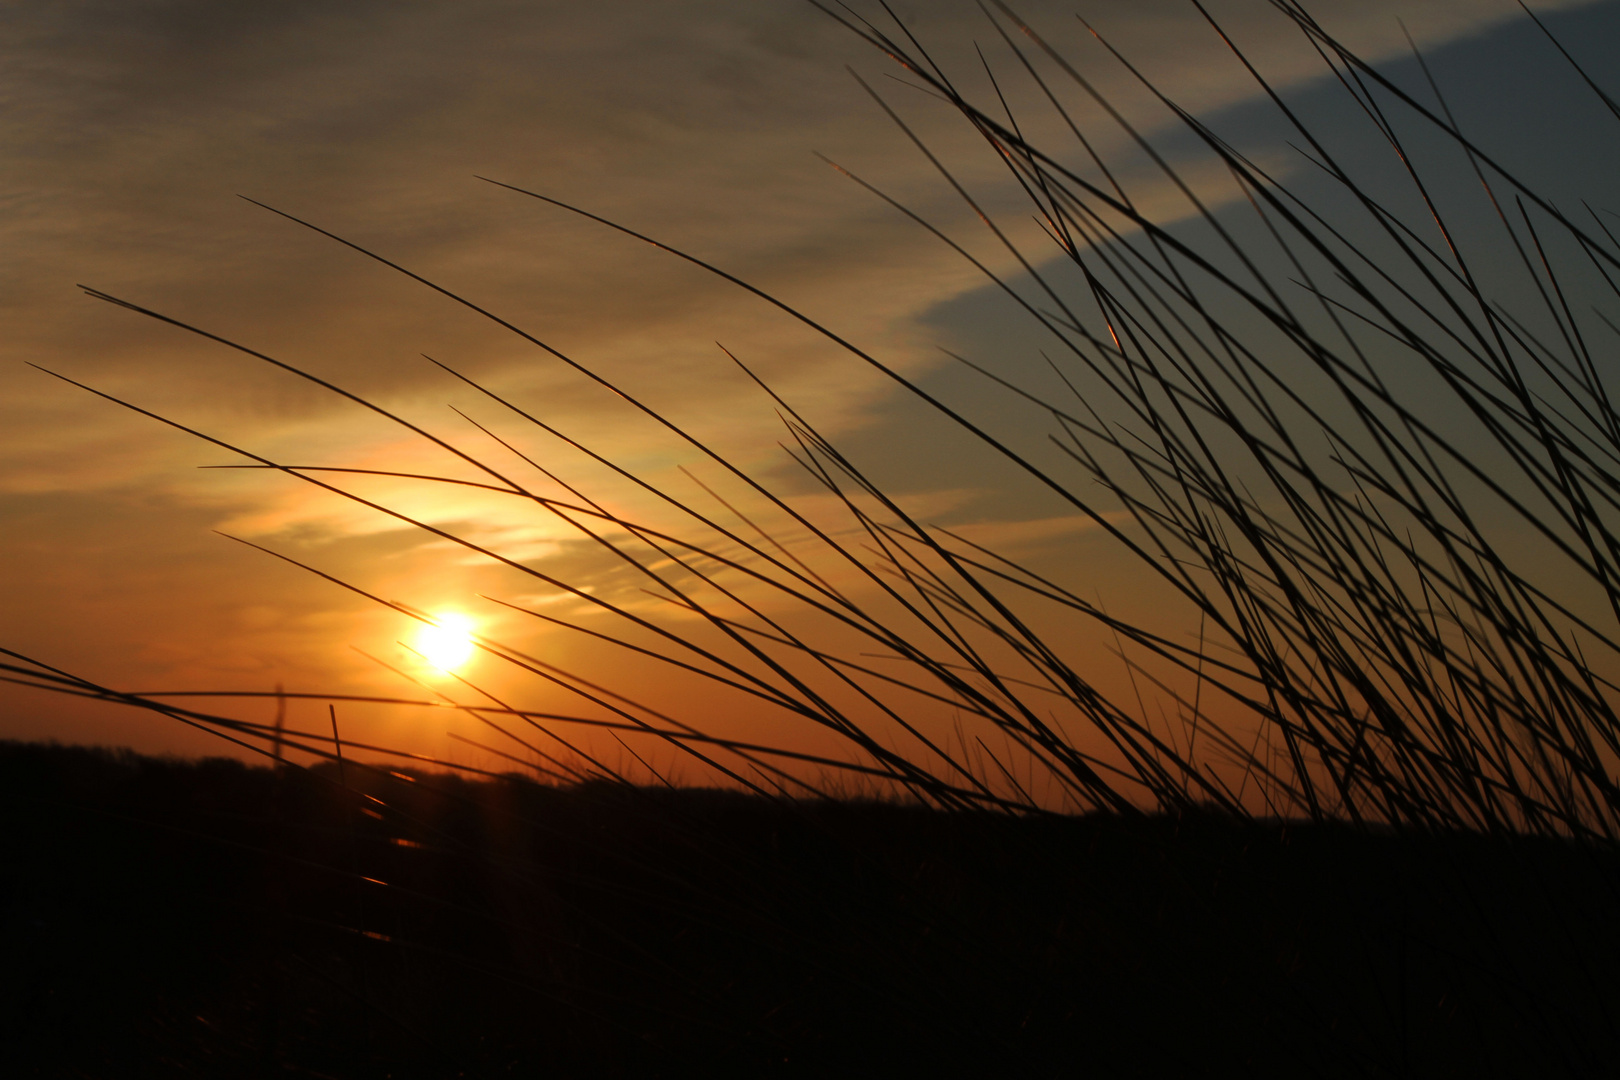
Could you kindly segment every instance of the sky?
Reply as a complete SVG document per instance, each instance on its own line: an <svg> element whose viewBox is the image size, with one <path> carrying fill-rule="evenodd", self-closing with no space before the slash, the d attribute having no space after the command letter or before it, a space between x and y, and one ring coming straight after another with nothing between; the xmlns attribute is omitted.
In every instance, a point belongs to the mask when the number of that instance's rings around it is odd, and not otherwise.
<svg viewBox="0 0 1620 1080"><path fill-rule="evenodd" d="M783 299L901 371L980 401L938 350L1035 351L999 322L977 270L822 160L823 154L960 236L997 272L1016 268L854 75L876 89L995 211L1017 219L1019 192L959 119L896 79L886 58L801 0L245 3L192 0L10 0L0 10L0 646L118 689L274 689L422 696L423 691L362 652L460 694L398 644L415 633L410 619L220 534L272 548L391 601L472 615L481 631L636 694L743 724L742 708L482 599L479 592L562 614L587 611L580 598L545 589L420 531L277 474L199 468L245 460L36 370L35 364L280 462L465 474L444 452L311 384L229 349L82 294L82 283L299 366L485 455L516 461L452 408L518 442L581 486L655 518L659 511L423 357L440 360L655 482L694 499L725 479L615 397L538 349L355 251L237 197L246 196L359 243L507 318L625 388L812 506L817 496L785 463L775 408L715 346L721 342L835 441L868 462L920 513L965 527L976 539L1053 561L1083 550L1091 586L1129 606L1143 588L1070 511L1011 491L997 471L941 448L882 378L764 303L639 241L477 178L484 177L553 196L687 250ZM1284 174L1302 168L1261 122L1257 88L1187 4L1041 0L1019 10L1149 133L1168 133L1170 122L1072 17L1081 13L1177 101L1228 126ZM1442 70L1489 85L1502 56L1544 47L1510 1L1333 4L1323 22L1369 60L1409 64L1407 34ZM656 609L556 522L484 494L355 481L363 489L586 589ZM226 749L203 734L148 715L0 688L0 735L200 754ZM1329 90L1319 61L1267 4L1237 0L1210 9L1278 86L1303 97ZM1011 64L975 4L895 4L904 22L967 87L986 89L973 44ZM1619 38L1615 3L1533 3L1598 71ZM354 737L441 755L479 755L446 739L443 718L358 711ZM557 692L483 657L465 671L541 708L564 708ZM1531 68L1512 99L1528 108L1574 91ZM1609 163L1576 151L1554 179L1598 178ZM1142 203L1176 213L1169 186L1141 171ZM1218 177L1189 164L1195 183L1228 200ZM1125 137L1101 126L1098 147L1123 153Z"/></svg>

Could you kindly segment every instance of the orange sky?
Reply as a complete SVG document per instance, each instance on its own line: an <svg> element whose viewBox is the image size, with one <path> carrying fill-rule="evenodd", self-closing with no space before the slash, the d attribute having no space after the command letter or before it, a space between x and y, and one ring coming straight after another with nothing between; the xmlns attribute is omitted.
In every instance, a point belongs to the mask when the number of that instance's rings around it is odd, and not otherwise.
<svg viewBox="0 0 1620 1080"><path fill-rule="evenodd" d="M80 282L220 334L358 392L553 494L561 492L450 410L460 409L615 511L657 526L671 514L427 362L424 353L459 369L651 481L721 517L726 513L680 466L731 501L746 495L714 465L545 353L393 272L235 197L243 194L327 227L491 308L675 418L817 515L833 509L785 461L774 407L714 346L720 340L830 436L849 439L898 477L907 507L1067 574L1066 584L1149 620L1166 617L1138 571L1075 513L904 429L884 380L768 306L639 243L473 178L477 174L545 192L689 249L783 298L906 373L938 370L938 344L957 344L980 279L971 267L812 156L826 153L966 237L973 218L844 70L851 63L1031 242L1037 237L999 165L950 114L889 79L884 59L798 0L705 2L253 4L73 1L10 5L1 16L0 237L0 645L119 689L268 689L415 696L426 693L356 651L411 668L409 619L215 533L230 532L417 609L464 611L491 637L715 729L830 751L831 739L498 606L478 593L597 626L586 602L282 475L198 469L243 460L24 366L35 363L282 463L474 475L446 453L330 394L227 349L81 295ZM684 617L531 504L470 489L347 479L344 484L677 629ZM1202 115L1244 108L1255 89L1183 3L1078 4L1154 78ZM147 751L220 752L224 745L166 720L17 689L0 689L0 736L128 745ZM1335 4L1331 26L1372 60L1405 51L1397 13L1425 51L1457 47L1514 19L1512 2ZM478 727L442 714L345 706L350 737L493 765L495 760L444 736ZM1229 3L1216 10L1282 86L1307 89L1321 68L1261 3ZM1150 130L1165 121L1069 18L1072 0L1020 6ZM923 39L976 86L968 42L992 40L973 4L898 4ZM483 656L463 673L529 709L580 711L578 698ZM1143 203L1175 215L1173 195L1145 173L1134 178ZM1000 272L1013 263L978 236L972 248ZM1215 173L1189 172L1217 200L1233 197ZM1106 641L1089 630L1064 644L1100 655ZM471 692L425 670L429 685L461 696ZM300 705L296 722L313 727L325 714ZM240 716L266 720L271 706L241 705ZM1100 666L1098 679L1125 692L1124 678Z"/></svg>

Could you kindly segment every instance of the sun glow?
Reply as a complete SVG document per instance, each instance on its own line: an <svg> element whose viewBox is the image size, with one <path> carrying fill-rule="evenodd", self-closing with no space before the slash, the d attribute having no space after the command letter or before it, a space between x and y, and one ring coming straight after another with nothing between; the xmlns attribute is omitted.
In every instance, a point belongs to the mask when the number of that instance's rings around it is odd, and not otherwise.
<svg viewBox="0 0 1620 1080"><path fill-rule="evenodd" d="M420 624L413 647L429 664L445 672L453 672L469 660L475 648L472 638L473 621L465 615L451 611L432 615L433 623Z"/></svg>

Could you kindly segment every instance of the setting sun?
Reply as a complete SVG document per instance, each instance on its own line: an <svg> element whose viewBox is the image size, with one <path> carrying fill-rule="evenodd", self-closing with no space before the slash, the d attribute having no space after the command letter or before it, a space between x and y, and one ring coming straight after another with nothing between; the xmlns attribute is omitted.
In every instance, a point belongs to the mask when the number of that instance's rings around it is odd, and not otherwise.
<svg viewBox="0 0 1620 1080"><path fill-rule="evenodd" d="M434 622L421 624L413 647L433 666L447 672L453 672L468 661L475 649L472 639L473 621L461 613L441 613L433 615Z"/></svg>

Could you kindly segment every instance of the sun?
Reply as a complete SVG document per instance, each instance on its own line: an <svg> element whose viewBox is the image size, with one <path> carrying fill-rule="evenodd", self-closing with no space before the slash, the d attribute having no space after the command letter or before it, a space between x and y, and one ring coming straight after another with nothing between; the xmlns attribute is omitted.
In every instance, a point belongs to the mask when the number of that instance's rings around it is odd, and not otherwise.
<svg viewBox="0 0 1620 1080"><path fill-rule="evenodd" d="M431 665L445 672L454 672L471 658L475 647L472 639L473 621L466 615L454 612L442 612L431 615L433 622L420 624L413 646Z"/></svg>

